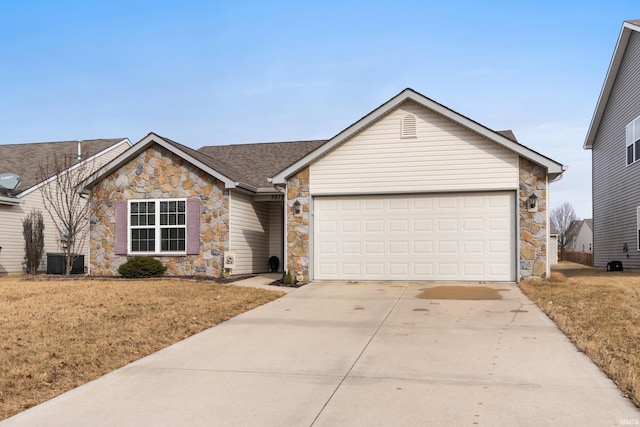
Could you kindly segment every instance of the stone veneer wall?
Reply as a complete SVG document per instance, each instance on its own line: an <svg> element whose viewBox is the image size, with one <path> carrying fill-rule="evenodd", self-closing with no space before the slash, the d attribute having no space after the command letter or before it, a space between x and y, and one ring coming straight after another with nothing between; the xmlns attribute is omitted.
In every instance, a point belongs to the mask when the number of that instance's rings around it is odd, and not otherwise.
<svg viewBox="0 0 640 427"><path fill-rule="evenodd" d="M181 276L203 276L220 277L223 266L223 252L228 249L229 235L229 198L223 184L214 178L158 145L153 145L128 163L102 180L93 190L95 194L92 204L90 238L90 265L92 275L107 276L118 275L118 267L127 260L127 256L115 255L115 201L123 199L199 198L201 211L200 218L200 232L201 238L199 255L175 256L157 256L168 267L166 275Z"/></svg>
<svg viewBox="0 0 640 427"><path fill-rule="evenodd" d="M309 256L310 252L309 243L310 224L309 226L310 216L309 170L307 167L288 180L287 187L286 211L287 213L287 269L296 281L303 284L309 281ZM294 215L293 210L293 206L297 200L300 204L301 213L298 215Z"/></svg>
<svg viewBox="0 0 640 427"><path fill-rule="evenodd" d="M520 269L520 280L534 277L546 278L547 274L547 218L548 214L547 187L547 169L521 157L519 161L519 222L520 253L519 257ZM526 205L527 200L533 191L538 198L538 212L529 212Z"/></svg>

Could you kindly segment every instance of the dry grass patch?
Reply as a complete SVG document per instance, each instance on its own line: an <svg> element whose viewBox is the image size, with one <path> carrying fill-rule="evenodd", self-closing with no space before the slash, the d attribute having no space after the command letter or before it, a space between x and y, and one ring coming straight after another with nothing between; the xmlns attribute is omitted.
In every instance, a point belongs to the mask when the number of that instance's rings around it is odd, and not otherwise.
<svg viewBox="0 0 640 427"><path fill-rule="evenodd" d="M611 272L583 267L570 263L562 263L558 271L554 272L548 281L526 281L519 284L522 290L562 329L564 333L610 377L616 382L623 392L640 405L640 271Z"/></svg>
<svg viewBox="0 0 640 427"><path fill-rule="evenodd" d="M51 280L26 281L20 278L3 278L0 283L0 419L6 418L116 369L243 312L278 298L282 293L230 285L223 285L210 281L160 280L153 281Z"/></svg>

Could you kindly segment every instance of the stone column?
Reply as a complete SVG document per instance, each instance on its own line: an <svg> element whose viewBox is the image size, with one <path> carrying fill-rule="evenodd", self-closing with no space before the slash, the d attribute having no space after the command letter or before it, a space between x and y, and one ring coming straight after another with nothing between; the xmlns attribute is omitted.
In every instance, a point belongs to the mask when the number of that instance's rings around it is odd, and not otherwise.
<svg viewBox="0 0 640 427"><path fill-rule="evenodd" d="M545 168L521 157L519 161L519 215L520 227L519 231L520 249L519 259L520 269L520 280L531 278L546 278L547 266L547 216L548 212L547 187L547 172ZM527 201L533 192L537 197L537 209L532 210L528 208Z"/></svg>
<svg viewBox="0 0 640 427"><path fill-rule="evenodd" d="M309 283L309 270L310 252L309 248L310 218L309 169L307 168L298 173L288 180L287 187L286 211L287 219L287 269L298 284Z"/></svg>

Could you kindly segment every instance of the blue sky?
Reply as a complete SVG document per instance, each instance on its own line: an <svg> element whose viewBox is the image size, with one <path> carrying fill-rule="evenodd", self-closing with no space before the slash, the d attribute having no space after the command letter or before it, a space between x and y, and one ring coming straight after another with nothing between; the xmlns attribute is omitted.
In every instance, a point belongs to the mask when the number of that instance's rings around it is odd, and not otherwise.
<svg viewBox="0 0 640 427"><path fill-rule="evenodd" d="M205 145L329 138L408 86L494 130L512 129L521 143L570 167L563 180L552 185L552 208L567 200L582 219L591 217L590 152L581 149L623 20L640 18L637 1L538 1L534 2L494 1L270 1L54 1L25 0L0 2L0 144L116 137L129 137L133 143L152 131L196 148Z"/></svg>

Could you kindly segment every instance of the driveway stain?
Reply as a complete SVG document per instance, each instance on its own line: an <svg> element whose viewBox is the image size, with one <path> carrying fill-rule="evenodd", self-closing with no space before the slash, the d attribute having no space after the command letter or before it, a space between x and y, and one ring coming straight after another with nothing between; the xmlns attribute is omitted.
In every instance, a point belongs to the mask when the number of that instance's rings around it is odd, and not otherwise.
<svg viewBox="0 0 640 427"><path fill-rule="evenodd" d="M429 310L430 309L422 308L416 308L412 310L415 312L428 312Z"/></svg>
<svg viewBox="0 0 640 427"><path fill-rule="evenodd" d="M459 300L501 300L502 298L501 291L507 291L510 289L497 289L484 286L436 286L438 287L420 289L422 292L415 297L421 299Z"/></svg>

